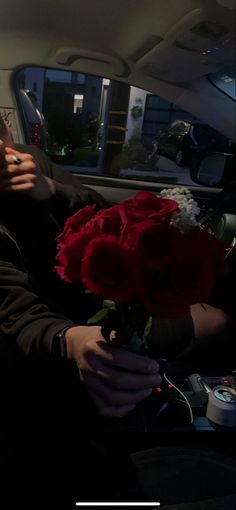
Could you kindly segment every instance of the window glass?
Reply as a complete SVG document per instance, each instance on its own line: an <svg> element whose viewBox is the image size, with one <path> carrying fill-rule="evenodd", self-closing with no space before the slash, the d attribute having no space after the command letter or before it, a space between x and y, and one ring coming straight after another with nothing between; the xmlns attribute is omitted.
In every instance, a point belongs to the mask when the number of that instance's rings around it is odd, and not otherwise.
<svg viewBox="0 0 236 510"><path fill-rule="evenodd" d="M229 142L222 136L213 136L208 125L196 126L196 118L165 99L147 91L118 82L113 82L105 78L73 72L41 68L29 67L19 72L16 81L19 99L22 104L24 115L24 125L27 142L35 143L45 150L52 160L66 167L68 171L106 176L178 184L194 184L191 180L189 170L197 151L209 149L220 150ZM29 92L34 92L33 108L35 115L29 114L28 106ZM171 138L166 136L166 131L172 125L171 132L182 135ZM180 149L183 157L180 163L179 157ZM182 121L191 121L190 125ZM189 132L193 133L192 139ZM192 130L188 130L191 124Z"/></svg>
<svg viewBox="0 0 236 510"><path fill-rule="evenodd" d="M45 76L46 80L53 82L65 83L69 83L71 82L72 74L71 72L57 70L51 69L53 70L46 70Z"/></svg>
<svg viewBox="0 0 236 510"><path fill-rule="evenodd" d="M198 125L193 126L193 134L199 144L204 143L216 143L221 144L226 146L230 144L226 137L225 137L209 126L207 125L202 124Z"/></svg>
<svg viewBox="0 0 236 510"><path fill-rule="evenodd" d="M209 74L208 77L211 82L218 88L221 90L230 97L235 100L236 100L236 69L235 65L230 65L232 66L226 66L222 71L214 73Z"/></svg>
<svg viewBox="0 0 236 510"><path fill-rule="evenodd" d="M201 125L203 126L194 126L193 131L193 135L198 143L204 143L204 141L209 140L213 137L213 129L212 131L207 127L209 126L205 126Z"/></svg>

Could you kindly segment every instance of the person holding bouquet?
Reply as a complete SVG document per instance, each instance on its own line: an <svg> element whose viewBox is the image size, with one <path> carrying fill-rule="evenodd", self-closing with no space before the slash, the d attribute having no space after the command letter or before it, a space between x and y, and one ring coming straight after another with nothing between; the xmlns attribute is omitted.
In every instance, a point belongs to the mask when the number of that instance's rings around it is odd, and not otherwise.
<svg viewBox="0 0 236 510"><path fill-rule="evenodd" d="M78 499L85 500L93 487L92 496L96 500L126 500L139 501L149 497L157 499L159 483L155 475L156 469L161 473L160 454L158 450L149 451L137 456L131 457L124 453L119 437L105 450L89 440L94 436L99 439L96 421L81 387L82 383L100 415L109 418L120 418L127 415L152 393L152 389L161 383L158 363L149 356L128 351L121 346L113 346L114 332L110 334L111 345L106 341L99 326L77 325L66 318L50 311L42 302L32 287L16 242L2 225L0 232L0 332L0 341L6 341L11 353L23 353L33 373L39 362L43 369L41 402L33 386L27 387L29 397L22 401L17 391L17 402L13 405L11 396L5 414L3 398L1 426L7 421L7 439L4 431L4 444L16 445L14 461L8 459L7 466L2 465L8 456L1 456L0 472L4 490L11 494L9 504L22 502L25 508L31 508L36 493L38 498L33 508L45 507L45 499L51 507L57 502L67 508ZM155 483L145 486L137 476L137 470L142 472L142 465L150 469ZM215 327L222 327L222 317L218 318L215 312ZM230 491L232 476L227 482ZM49 371L49 379L46 375L46 367ZM52 392L51 383L56 386ZM171 499L174 501L175 488ZM203 470L202 460L199 456L200 463Z"/></svg>
<svg viewBox="0 0 236 510"><path fill-rule="evenodd" d="M163 190L160 197L150 192L141 192L117 205L97 213L92 206L88 206L67 220L62 233L57 237L58 251L55 270L66 285L83 285L88 292L104 302L101 311L90 319L90 323L100 322L109 342L109 335L113 329L116 333L113 343L124 345L130 350L146 349L154 357L167 357L174 359L187 350L195 341L202 342L209 337L220 334L229 324L229 318L221 309L208 304L216 284L224 282L227 274L226 251L216 238L200 228L196 218L199 210L189 191L183 188Z"/></svg>
<svg viewBox="0 0 236 510"><path fill-rule="evenodd" d="M53 268L56 251L55 237L60 233L67 218L80 209L89 204L95 204L98 209L106 206L104 198L93 190L82 185L79 178L75 177L68 171L52 163L44 153L35 146L27 145L14 145L10 131L0 114L0 220L11 233L19 245L25 265L31 277L35 290L41 297L54 311L73 317L73 305L74 301L73 288L68 291L55 276Z"/></svg>
<svg viewBox="0 0 236 510"><path fill-rule="evenodd" d="M34 368L36 359L48 366L52 381L62 361L66 363L68 380L63 378L59 389L63 385L66 398L74 407L81 405L80 422L92 415L84 416L88 411L79 389L81 381L100 415L112 418L124 417L152 393L152 389L161 383L158 363L149 356L146 347L146 340L156 339L154 343L158 348L158 338L155 333L156 309L160 312L160 317L185 317L188 312L190 303L208 296L217 278L223 275L223 253L214 240L204 236L204 251L201 244L202 238L199 233L200 256L198 265L195 255L196 245L191 235L182 243L182 238L168 226L171 215L177 212L176 204L169 204L172 209L164 208L161 213L165 228L156 228L156 218L160 217L155 196L139 196L137 202L127 204L110 212L102 212L97 221L94 207L81 211L80 216L68 221L62 234L58 239L58 272L68 284L75 276L77 284L83 274L83 284L100 298L106 297L102 314L105 318L104 310L112 311L110 318L102 329L97 325L78 325L67 318L51 312L31 285L16 242L3 226L0 235L0 295L1 299L0 316L0 331L7 340L9 347L23 352ZM146 277L143 281L141 296L145 305L145 312L134 299L137 289L137 270L136 259L132 271L133 251L142 237L141 232L145 240L142 246L142 261L148 260L148 265L143 267ZM112 254L117 256L110 266L105 264L109 259L100 256L105 244L90 247L90 240L104 234L103 228L114 228L115 238L112 243ZM71 407L66 407L62 393L59 403L63 410L71 408L64 428L64 421L54 422L53 430L61 429L69 435L59 442L60 449L75 441L76 433ZM98 469L96 490L102 489L101 455L96 465L86 465L84 481L88 475L95 483L94 472ZM209 315L214 317L214 329L225 327L225 317L215 309L208 308ZM114 490L114 477L121 476L120 470L122 466L113 459L112 468L113 477L109 478L107 494ZM126 222L125 235L130 250L119 251L120 221ZM149 209L150 199L152 204L151 221L140 230L142 208ZM178 242L181 249L181 257L177 256L173 282L168 272L174 259L168 253L169 246L178 256ZM113 314L116 297L111 277L115 278L115 285L119 292L118 299L122 306L115 307L121 314ZM155 265L155 238L159 234L160 265ZM207 274L202 268L203 252L205 261L214 263ZM200 324L202 320L192 309L192 318L197 317L196 322L200 336L202 335ZM65 252L68 236L72 234L72 252ZM86 256L77 257L79 248L89 250ZM165 279L162 278L161 264L165 260L166 264ZM188 281L175 270L186 269L185 276L189 275ZM198 278L193 281L190 277L193 269L197 270ZM133 218L132 229L128 223L126 206L129 210L129 217ZM81 422L83 432L78 432L80 439L84 439L84 428ZM79 316L80 299L76 299L77 308ZM146 233L151 234L150 241L146 243ZM191 267L183 264L183 260L189 263L193 260ZM76 372L80 376L76 379L70 375ZM80 260L85 261L85 266L81 269ZM155 281L150 277L154 268ZM80 227L84 227L82 242ZM92 265L96 252L96 267ZM116 262L123 262L122 270ZM146 284L150 285L153 281L153 285L147 290ZM106 477L110 473L106 466ZM99 262L104 270L100 272ZM155 319L150 322L151 313ZM139 333L138 337L134 335L135 330ZM189 256L188 241L191 248ZM170 238L164 231L171 233ZM167 238L168 244L162 244ZM185 291L178 294L180 288ZM160 300L159 287L162 291ZM124 312L125 321L121 320ZM125 324L129 327L120 329ZM200 284L195 288L199 278ZM49 419L48 427L52 426ZM159 288L155 285L158 280ZM133 315L133 301L135 306Z"/></svg>
<svg viewBox="0 0 236 510"><path fill-rule="evenodd" d="M5 227L0 227L0 332L1 354L0 362L1 378L1 435L3 442L1 448L0 475L2 484L1 499L7 491L6 509L21 503L26 508L43 508L53 508L57 504L69 509L78 497L85 499L92 485L94 498L116 498L120 490L116 482L118 475L128 487L123 486L120 493L126 497L134 492L137 498L141 498L138 482L128 459L114 445L111 452L94 444L94 436L97 438L99 417L120 418L128 413L151 394L152 387L162 383L158 365L155 360L109 346L102 335L100 326L78 325L67 318L50 311L38 296L32 286L17 244ZM15 381L9 381L12 367L15 373ZM4 373L7 377L4 382Z"/></svg>
<svg viewBox="0 0 236 510"><path fill-rule="evenodd" d="M73 361L72 372L77 367L80 377L96 405L101 415L115 417L123 416L136 406L138 402L150 395L152 386L160 384L161 380L158 364L150 358L127 352L121 349L114 349L106 343L101 332L101 326L77 325L67 318L51 312L40 300L31 285L16 243L7 230L2 226L0 232L0 331L5 337L10 345L15 345L30 359L51 359L59 362L64 359Z"/></svg>
<svg viewBox="0 0 236 510"><path fill-rule="evenodd" d="M35 291L40 295L42 300L53 310L69 317L76 322L80 320L85 321L96 308L93 297L80 295L80 310L79 315L76 303L78 296L78 286L75 290L74 285L66 286L53 274L53 263L56 252L55 237L60 233L67 218L87 203L95 203L98 208L106 206L102 197L92 190L81 185L78 179L49 161L45 154L36 147L19 145L14 148L10 131L0 115L1 156L0 161L0 185L1 199L0 216L1 220L18 242L26 267L30 274ZM227 316L219 310L215 311L207 304L204 309L200 304L194 304L183 318L172 321L159 321L156 325L157 329L156 333L160 339L160 355L162 355L161 337L164 341L166 353L171 350L174 358L179 353L184 352L190 343L190 339L211 336L217 332L220 324L224 327L227 322ZM12 159L22 160L16 165ZM213 320L209 320L209 315L212 311ZM210 323L212 328L208 330Z"/></svg>

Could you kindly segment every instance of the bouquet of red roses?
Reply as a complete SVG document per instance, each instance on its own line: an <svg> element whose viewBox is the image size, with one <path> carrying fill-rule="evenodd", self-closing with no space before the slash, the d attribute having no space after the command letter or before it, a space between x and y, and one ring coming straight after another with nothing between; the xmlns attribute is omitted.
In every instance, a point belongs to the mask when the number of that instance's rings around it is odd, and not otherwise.
<svg viewBox="0 0 236 510"><path fill-rule="evenodd" d="M132 198L110 208L96 212L94 206L85 207L67 220L63 231L57 239L58 248L56 272L65 282L83 284L85 288L103 300L103 307L89 322L101 322L103 334L107 341L114 341L139 351L141 346L145 348L148 335L151 327L152 319L177 317L187 313L190 305L208 299L216 282L224 274L224 261L225 251L215 237L199 227L195 217L199 211L190 193L182 187L171 190L164 190L159 197L150 192L139 192ZM116 331L115 335L111 335L111 331Z"/></svg>

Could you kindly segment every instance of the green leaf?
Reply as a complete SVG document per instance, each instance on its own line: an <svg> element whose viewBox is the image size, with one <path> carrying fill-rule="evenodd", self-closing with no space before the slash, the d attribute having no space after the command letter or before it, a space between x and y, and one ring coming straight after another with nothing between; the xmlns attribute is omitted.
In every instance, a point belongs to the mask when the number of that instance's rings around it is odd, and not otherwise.
<svg viewBox="0 0 236 510"><path fill-rule="evenodd" d="M140 338L136 332L135 332L132 337L128 344L128 350L135 353L139 353L141 350L143 342L141 338Z"/></svg>
<svg viewBox="0 0 236 510"><path fill-rule="evenodd" d="M103 300L103 308L114 309L116 309L116 305L114 301L110 300Z"/></svg>
<svg viewBox="0 0 236 510"><path fill-rule="evenodd" d="M144 332L144 338L147 338L150 334L152 326L153 321L152 317L149 317L146 323L145 329Z"/></svg>
<svg viewBox="0 0 236 510"><path fill-rule="evenodd" d="M85 294L88 295L92 294L91 290L89 289L85 289Z"/></svg>
<svg viewBox="0 0 236 510"><path fill-rule="evenodd" d="M87 321L87 324L95 324L99 322L106 317L108 313L108 309L104 308L105 309L102 309L98 312L92 317Z"/></svg>

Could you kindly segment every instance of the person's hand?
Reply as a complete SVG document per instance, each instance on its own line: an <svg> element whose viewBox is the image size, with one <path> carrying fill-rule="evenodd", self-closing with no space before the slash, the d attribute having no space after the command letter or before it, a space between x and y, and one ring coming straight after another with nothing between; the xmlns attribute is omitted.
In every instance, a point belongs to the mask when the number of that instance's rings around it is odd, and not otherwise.
<svg viewBox="0 0 236 510"><path fill-rule="evenodd" d="M10 147L5 147L4 142L0 139L0 192L12 192L23 193L34 199L43 201L49 199L55 192L53 182L51 179L47 178L42 175L39 167L32 156L32 155L25 153L21 153Z"/></svg>
<svg viewBox="0 0 236 510"><path fill-rule="evenodd" d="M230 324L230 319L224 311L220 309L204 303L198 303L191 306L190 309L191 316L193 321L195 338L199 340L212 336L221 334L226 328Z"/></svg>
<svg viewBox="0 0 236 510"><path fill-rule="evenodd" d="M102 336L100 326L77 326L68 329L65 335L67 344L68 357L76 361L80 374L81 380L86 386L87 390L94 402L100 414L107 417L122 417L135 408L138 403L150 395L152 391L152 387L160 384L161 380L159 373L159 366L155 361L147 357L141 356L116 347L112 347L107 344Z"/></svg>
<svg viewBox="0 0 236 510"><path fill-rule="evenodd" d="M100 209L107 208L108 205L105 199L98 193L94 190L85 186L84 185L82 190L81 188L81 194L80 192L81 198L85 203L87 203L96 204Z"/></svg>

